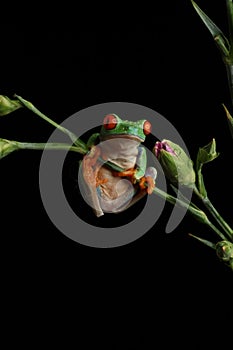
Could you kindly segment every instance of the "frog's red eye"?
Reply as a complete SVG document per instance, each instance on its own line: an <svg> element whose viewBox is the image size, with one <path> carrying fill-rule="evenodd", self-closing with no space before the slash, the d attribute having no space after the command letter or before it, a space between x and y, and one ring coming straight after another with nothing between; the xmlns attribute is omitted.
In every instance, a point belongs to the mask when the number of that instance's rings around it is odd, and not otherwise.
<svg viewBox="0 0 233 350"><path fill-rule="evenodd" d="M152 127L150 122L149 121L145 121L143 127L143 131L145 135L147 135L151 133Z"/></svg>
<svg viewBox="0 0 233 350"><path fill-rule="evenodd" d="M110 114L108 115L106 115L103 121L104 128L107 130L110 130L115 128L117 124L117 119L114 115Z"/></svg>

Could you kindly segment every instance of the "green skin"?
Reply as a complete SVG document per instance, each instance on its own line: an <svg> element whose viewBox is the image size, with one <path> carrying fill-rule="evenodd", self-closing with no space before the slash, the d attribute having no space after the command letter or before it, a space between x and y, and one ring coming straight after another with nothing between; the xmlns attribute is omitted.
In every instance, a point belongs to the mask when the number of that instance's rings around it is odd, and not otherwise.
<svg viewBox="0 0 233 350"><path fill-rule="evenodd" d="M107 130L103 125L101 129L100 134L101 139L105 139L116 135L123 135L137 138L141 142L145 141L146 136L145 135L143 129L143 125L145 121L146 120L139 120L135 122L121 119L115 114L113 114L113 115L117 121L117 124L115 128Z"/></svg>
<svg viewBox="0 0 233 350"><path fill-rule="evenodd" d="M117 213L124 210L133 204L145 195L148 191L145 187L143 188L137 185L146 182L148 188L152 188L155 182L156 170L151 167L146 169L147 160L145 148L140 145L146 138L143 128L145 120L139 120L135 122L120 119L117 115L113 115L117 122L114 128L106 129L103 125L99 133L93 134L89 139L87 143L90 151L84 158L81 165L83 181L88 202L92 207L97 216L101 216L105 212ZM129 179L128 185L124 182L120 182L123 177ZM98 144L98 140L102 141ZM100 180L100 184L96 182Z"/></svg>

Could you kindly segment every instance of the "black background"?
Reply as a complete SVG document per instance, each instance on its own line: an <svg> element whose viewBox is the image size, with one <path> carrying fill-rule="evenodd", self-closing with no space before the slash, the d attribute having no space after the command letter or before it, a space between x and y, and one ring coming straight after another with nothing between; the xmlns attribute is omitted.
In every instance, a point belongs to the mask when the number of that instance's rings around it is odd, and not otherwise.
<svg viewBox="0 0 233 350"><path fill-rule="evenodd" d="M218 260L213 251L190 238L188 233L211 237L208 228L197 223L188 215L175 231L167 236L164 232L167 218L172 208L168 204L161 218L150 231L133 243L118 248L100 249L83 246L69 239L56 229L50 221L44 209L40 196L38 178L41 152L21 151L5 158L0 162L1 180L1 237L3 280L7 309L5 323L8 329L13 329L14 337L8 337L9 344L15 338L19 343L32 342L64 341L66 345L72 339L80 349L88 349L90 342L109 349L150 349L162 340L162 348L174 344L199 347L213 341L227 341L227 327L231 325L230 317L232 296L232 272ZM89 8L71 8L65 4L60 8L35 7L31 9L19 7L14 14L10 11L4 13L1 29L1 65L0 84L1 94L11 96L15 93L34 103L39 109L59 123L77 111L95 104L114 101L137 103L156 110L169 120L179 130L194 160L199 146L206 145L214 136L221 156L205 168L206 184L210 198L228 222L232 224L232 211L228 196L232 190L232 179L230 167L232 141L221 103L231 106L225 69L214 42L188 1L173 2L156 3L154 8L147 5L133 6L128 11L125 6L116 4L96 10L91 3ZM54 129L29 111L21 110L1 119L0 137L25 141L45 142ZM224 3L220 0L213 2L203 1L197 2L227 34L226 13ZM73 196L78 189L72 172L68 189ZM81 345L81 339L85 339L85 346ZM74 157L69 164L74 167ZM68 326L69 333L64 332Z"/></svg>

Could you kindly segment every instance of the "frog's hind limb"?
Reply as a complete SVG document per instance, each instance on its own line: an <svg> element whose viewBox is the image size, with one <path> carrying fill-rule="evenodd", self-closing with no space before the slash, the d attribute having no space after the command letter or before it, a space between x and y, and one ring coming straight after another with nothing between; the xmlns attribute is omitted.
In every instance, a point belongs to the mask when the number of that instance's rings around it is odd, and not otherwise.
<svg viewBox="0 0 233 350"><path fill-rule="evenodd" d="M97 217L104 215L104 213L100 205L98 197L96 190L96 187L100 184L98 180L98 173L101 166L102 165L98 162L98 158L100 154L100 150L99 147L94 146L88 154L83 157L82 166L82 174L85 184L85 193L88 204L92 207Z"/></svg>

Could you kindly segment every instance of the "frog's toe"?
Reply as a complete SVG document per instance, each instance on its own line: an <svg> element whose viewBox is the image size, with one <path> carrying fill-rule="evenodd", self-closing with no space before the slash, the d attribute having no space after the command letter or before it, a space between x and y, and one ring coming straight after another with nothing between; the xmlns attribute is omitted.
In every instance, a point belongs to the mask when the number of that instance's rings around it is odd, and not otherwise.
<svg viewBox="0 0 233 350"><path fill-rule="evenodd" d="M141 178L139 184L141 190L145 190L145 188L148 194L152 194L153 190L155 187L155 183L154 179L150 176L145 176Z"/></svg>
<svg viewBox="0 0 233 350"><path fill-rule="evenodd" d="M153 194L152 193L155 187L155 183L154 179L150 176L146 176L147 189L147 193L149 194Z"/></svg>
<svg viewBox="0 0 233 350"><path fill-rule="evenodd" d="M107 178L101 179L100 180L97 176L96 181L96 185L95 183L96 187L97 187L108 182L108 179Z"/></svg>

